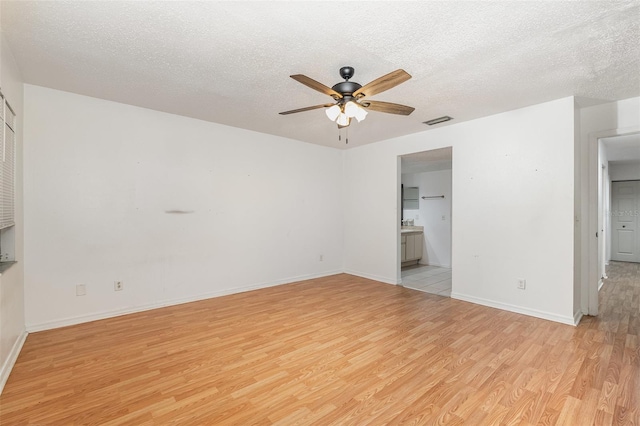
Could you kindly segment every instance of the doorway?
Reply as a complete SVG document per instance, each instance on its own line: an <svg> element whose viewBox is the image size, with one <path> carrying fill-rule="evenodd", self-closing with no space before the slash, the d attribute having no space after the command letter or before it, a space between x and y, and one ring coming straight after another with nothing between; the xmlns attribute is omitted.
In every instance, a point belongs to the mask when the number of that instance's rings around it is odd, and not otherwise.
<svg viewBox="0 0 640 426"><path fill-rule="evenodd" d="M400 224L399 242L400 246L400 256L398 262L398 275L403 286L425 292L450 297L452 290L452 186L452 148L449 147L400 156L400 187L401 197L399 218Z"/></svg>
<svg viewBox="0 0 640 426"><path fill-rule="evenodd" d="M614 181L612 185L611 212L611 260L615 261L640 263L640 235L638 227L640 219L640 180L629 180L627 181Z"/></svg>
<svg viewBox="0 0 640 426"><path fill-rule="evenodd" d="M597 151L597 194L595 199L597 204L595 218L596 230L595 252L591 251L596 267L589 273L588 310L590 315L598 315L599 290L607 285L607 269L611 261L640 262L640 257L636 257L640 249L640 242L638 235L640 201L636 201L635 194L640 194L640 177L640 132L618 133L613 131L607 135L601 135L591 146Z"/></svg>

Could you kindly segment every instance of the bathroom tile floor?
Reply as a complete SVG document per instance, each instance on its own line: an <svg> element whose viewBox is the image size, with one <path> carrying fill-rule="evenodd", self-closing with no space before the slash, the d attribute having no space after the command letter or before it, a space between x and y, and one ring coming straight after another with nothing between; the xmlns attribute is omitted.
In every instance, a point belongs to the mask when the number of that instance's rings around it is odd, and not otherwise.
<svg viewBox="0 0 640 426"><path fill-rule="evenodd" d="M447 297L451 296L452 281L451 280L451 269L436 266L426 265L415 265L407 267L401 269L402 285L405 287L429 293L436 294Z"/></svg>

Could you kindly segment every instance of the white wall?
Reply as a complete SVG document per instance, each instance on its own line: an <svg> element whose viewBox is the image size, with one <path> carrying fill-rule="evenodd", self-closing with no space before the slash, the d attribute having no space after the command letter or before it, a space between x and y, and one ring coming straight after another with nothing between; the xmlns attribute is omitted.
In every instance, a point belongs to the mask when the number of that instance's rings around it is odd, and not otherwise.
<svg viewBox="0 0 640 426"><path fill-rule="evenodd" d="M610 164L610 176L612 181L635 180L640 180L640 161L635 163L620 163Z"/></svg>
<svg viewBox="0 0 640 426"><path fill-rule="evenodd" d="M419 198L419 210L404 210L404 219L414 219L415 225L424 227L423 256L419 263L450 268L451 264L451 206L452 170L442 170L440 171L406 174L402 174L402 182L405 187L419 187L419 197L423 196L444 195L444 199L439 198L425 200Z"/></svg>
<svg viewBox="0 0 640 426"><path fill-rule="evenodd" d="M13 265L0 276L0 393L2 390L26 337L24 313L24 293L23 270L24 265L23 250L23 222L22 218L23 198L22 161L23 153L23 86L20 72L7 43L0 33L0 88L14 110L17 119L16 132L16 180L15 184L16 196L15 213L16 217L15 234L15 255L18 263Z"/></svg>
<svg viewBox="0 0 640 426"><path fill-rule="evenodd" d="M391 283L398 283L399 232L398 155L453 146L452 248L453 297L567 323L573 323L574 110L573 97L554 101L480 119L448 126L348 150L346 154L345 231L345 269L351 273ZM527 279L527 290L517 289L517 278Z"/></svg>
<svg viewBox="0 0 640 426"><path fill-rule="evenodd" d="M28 330L45 329L123 313L341 272L343 268L342 151L202 121L25 84L25 262L26 318ZM76 297L76 284L86 284L87 296ZM114 293L113 280L124 280L124 291ZM189 214L168 214L172 210L193 211Z"/></svg>

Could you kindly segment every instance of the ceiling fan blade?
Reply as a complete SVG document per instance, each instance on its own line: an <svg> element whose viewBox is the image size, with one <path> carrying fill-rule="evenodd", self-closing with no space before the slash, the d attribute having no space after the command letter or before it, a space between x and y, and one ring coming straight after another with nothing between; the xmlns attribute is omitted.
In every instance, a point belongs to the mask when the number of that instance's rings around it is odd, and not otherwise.
<svg viewBox="0 0 640 426"><path fill-rule="evenodd" d="M359 101L360 105L369 110L387 113L393 114L404 115L410 115L415 109L415 108L399 104L379 101L368 101Z"/></svg>
<svg viewBox="0 0 640 426"><path fill-rule="evenodd" d="M390 89L410 79L412 77L407 72L401 69L398 69L375 80L365 85L353 93L354 98L355 97L371 96Z"/></svg>
<svg viewBox="0 0 640 426"><path fill-rule="evenodd" d="M281 115L286 115L301 112L317 109L322 108L330 107L334 105L335 104L330 103L328 104L324 104L307 107L288 111L278 113Z"/></svg>
<svg viewBox="0 0 640 426"><path fill-rule="evenodd" d="M292 75L290 77L299 82L315 90L325 94L331 96L336 100L342 98L342 94L336 91L331 88L320 83L304 75L300 74Z"/></svg>

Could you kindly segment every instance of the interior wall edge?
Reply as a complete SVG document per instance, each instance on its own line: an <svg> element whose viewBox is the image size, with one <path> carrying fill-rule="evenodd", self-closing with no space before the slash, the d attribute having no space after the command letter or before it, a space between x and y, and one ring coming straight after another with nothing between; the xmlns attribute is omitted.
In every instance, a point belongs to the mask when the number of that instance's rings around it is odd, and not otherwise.
<svg viewBox="0 0 640 426"><path fill-rule="evenodd" d="M9 355L0 369L0 394L1 394L12 370L16 362L24 344L28 335L28 331L23 331L15 342L9 354Z"/></svg>

